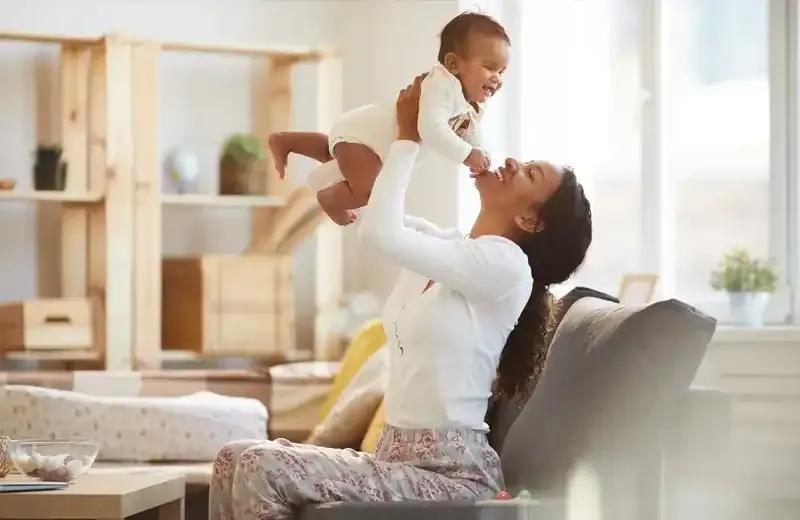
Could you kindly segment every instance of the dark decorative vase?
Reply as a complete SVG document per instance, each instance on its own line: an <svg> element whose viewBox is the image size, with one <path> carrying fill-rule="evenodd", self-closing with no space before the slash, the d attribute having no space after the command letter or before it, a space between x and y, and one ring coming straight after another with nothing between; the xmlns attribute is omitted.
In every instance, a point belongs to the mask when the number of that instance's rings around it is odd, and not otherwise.
<svg viewBox="0 0 800 520"><path fill-rule="evenodd" d="M34 167L34 189L38 191L62 191L66 188L67 170L67 164L61 160L62 148L58 146L50 147L39 146L36 151L36 161Z"/></svg>

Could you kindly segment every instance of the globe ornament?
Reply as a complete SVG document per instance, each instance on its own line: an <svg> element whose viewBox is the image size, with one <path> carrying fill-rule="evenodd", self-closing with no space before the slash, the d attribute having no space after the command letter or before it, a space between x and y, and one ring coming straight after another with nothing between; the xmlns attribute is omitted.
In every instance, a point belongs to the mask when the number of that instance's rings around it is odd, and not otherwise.
<svg viewBox="0 0 800 520"><path fill-rule="evenodd" d="M197 180L199 172L199 162L196 154L180 148L173 148L167 155L164 164L164 168L167 179L177 193L186 193L191 185Z"/></svg>

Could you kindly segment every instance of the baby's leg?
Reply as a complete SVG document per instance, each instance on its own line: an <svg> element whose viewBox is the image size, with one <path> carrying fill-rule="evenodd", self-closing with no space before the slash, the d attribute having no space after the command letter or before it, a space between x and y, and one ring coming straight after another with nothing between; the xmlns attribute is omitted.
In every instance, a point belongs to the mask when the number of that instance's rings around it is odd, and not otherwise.
<svg viewBox="0 0 800 520"><path fill-rule="evenodd" d="M382 166L380 158L368 147L362 144L343 142L336 144L334 151L335 157L345 180L319 191L317 195L321 207L333 221L341 225L346 225L355 221L355 213L351 211L365 206L369 199L374 182Z"/></svg>
<svg viewBox="0 0 800 520"><path fill-rule="evenodd" d="M341 226L347 226L355 221L357 216L356 212L345 207L346 205L342 201L346 200L352 194L347 181L340 181L317 192L317 199L320 206L332 221Z"/></svg>
<svg viewBox="0 0 800 520"><path fill-rule="evenodd" d="M286 131L273 133L268 138L268 144L275 166L281 179L285 179L287 162L289 154L293 153L311 158L323 163L332 160L329 150L328 138L326 134L315 132L300 132Z"/></svg>

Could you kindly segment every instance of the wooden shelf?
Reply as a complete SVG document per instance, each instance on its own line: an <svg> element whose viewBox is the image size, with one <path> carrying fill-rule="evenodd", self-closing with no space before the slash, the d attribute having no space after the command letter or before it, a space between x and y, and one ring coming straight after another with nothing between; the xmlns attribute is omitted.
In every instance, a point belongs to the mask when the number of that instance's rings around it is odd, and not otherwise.
<svg viewBox="0 0 800 520"><path fill-rule="evenodd" d="M236 195L191 194L161 194L161 202L166 205L199 206L232 207L257 207L261 208L280 207L284 205L284 198L277 196L258 196Z"/></svg>
<svg viewBox="0 0 800 520"><path fill-rule="evenodd" d="M11 351L0 354L0 359L5 359L23 361L52 361L65 362L88 361L98 361L102 359L101 354L95 350L24 350L22 351Z"/></svg>
<svg viewBox="0 0 800 520"><path fill-rule="evenodd" d="M159 353L159 360L164 361L180 362L187 361L198 361L211 359L230 358L248 358L259 361L260 359L252 354L243 354L239 356L235 354L215 355L212 353L205 353L186 350L161 350ZM309 351L290 351L288 355L279 359L278 362L290 362L313 361L313 352ZM269 360L269 356L264 360Z"/></svg>
<svg viewBox="0 0 800 520"><path fill-rule="evenodd" d="M270 44L262 45L240 45L187 42L154 42L163 51L206 53L248 56L295 61L317 61L336 56L335 52L330 48L293 45ZM105 37L75 36L52 34L43 34L19 32L0 32L0 41L48 44L75 45L89 46L102 44ZM130 43L150 43L146 40L132 39Z"/></svg>
<svg viewBox="0 0 800 520"><path fill-rule="evenodd" d="M0 32L0 41L31 43L58 44L68 44L83 45L102 44L103 37L90 37L74 36L51 34L24 33L10 32Z"/></svg>
<svg viewBox="0 0 800 520"><path fill-rule="evenodd" d="M15 191L0 191L0 202L5 201L48 201L70 203L96 203L102 201L104 197L104 193L96 192L79 193L64 191Z"/></svg>
<svg viewBox="0 0 800 520"><path fill-rule="evenodd" d="M160 42L160 47L163 51L204 53L237 55L270 58L279 60L304 61L317 61L333 55L332 51L327 49L303 46L283 45L241 45L217 44L182 42Z"/></svg>

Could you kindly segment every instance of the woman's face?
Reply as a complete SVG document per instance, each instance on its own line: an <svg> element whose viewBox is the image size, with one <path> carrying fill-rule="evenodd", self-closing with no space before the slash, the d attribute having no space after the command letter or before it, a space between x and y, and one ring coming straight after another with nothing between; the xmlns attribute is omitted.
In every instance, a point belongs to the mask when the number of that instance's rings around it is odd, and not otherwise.
<svg viewBox="0 0 800 520"><path fill-rule="evenodd" d="M558 187L562 176L561 169L545 161L534 161L523 163L509 157L495 172L488 172L478 175L475 179L475 185L479 192L482 206L507 213L511 219L528 215L543 204L551 197Z"/></svg>

